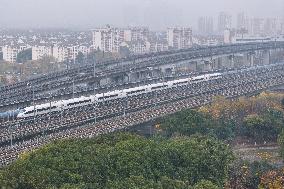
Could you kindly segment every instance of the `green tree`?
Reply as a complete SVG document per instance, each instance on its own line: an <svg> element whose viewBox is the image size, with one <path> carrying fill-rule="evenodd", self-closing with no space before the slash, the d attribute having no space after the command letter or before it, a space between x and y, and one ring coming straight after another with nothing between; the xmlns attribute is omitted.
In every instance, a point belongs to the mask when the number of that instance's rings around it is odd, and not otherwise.
<svg viewBox="0 0 284 189"><path fill-rule="evenodd" d="M161 125L161 129L167 133L165 134L169 136L178 135L182 135L189 136L197 133L201 134L205 134L209 133L210 128L212 128L214 123L210 117L206 115L195 110L186 110L167 117L163 120Z"/></svg>
<svg viewBox="0 0 284 189"><path fill-rule="evenodd" d="M78 52L78 55L76 57L76 63L79 64L83 64L85 59L85 57L83 53L82 52Z"/></svg>
<svg viewBox="0 0 284 189"><path fill-rule="evenodd" d="M278 143L280 146L280 154L283 160L284 158L284 130L282 130L282 131L278 138Z"/></svg>
<svg viewBox="0 0 284 189"><path fill-rule="evenodd" d="M243 131L245 135L252 138L257 141L276 141L278 135L281 131L284 125L283 112L278 110L273 109L269 109L265 111L263 115L256 115L258 114L248 115L244 120L244 129Z"/></svg>
<svg viewBox="0 0 284 189"><path fill-rule="evenodd" d="M222 187L228 177L228 168L233 159L233 155L228 146L213 138L202 136L193 136L189 138L157 139L149 139L134 135L118 133L99 137L95 139L75 140L59 140L45 146L33 152L22 155L19 160L4 169L0 175L0 183L5 186L17 189L27 188L31 189L56 188L95 188L99 189L108 188L114 188L118 186L130 188L163 188L167 189L176 188L188 188L190 184L194 184L203 179L212 181Z"/></svg>
<svg viewBox="0 0 284 189"><path fill-rule="evenodd" d="M281 103L282 107L284 107L284 98L282 98Z"/></svg>
<svg viewBox="0 0 284 189"><path fill-rule="evenodd" d="M17 54L17 58L16 62L19 63L24 63L28 61L28 60L32 60L32 49L30 48L25 50L24 50L20 52Z"/></svg>
<svg viewBox="0 0 284 189"><path fill-rule="evenodd" d="M194 110L186 110L167 117L163 119L160 127L166 136L180 136L178 135L190 136L199 133L199 134L215 136L219 139L224 140L232 140L235 135L235 121L232 119L229 120L222 117L217 119L214 119L208 114Z"/></svg>
<svg viewBox="0 0 284 189"><path fill-rule="evenodd" d="M219 187L211 182L211 181L206 180L202 180L198 182L198 183L193 186L193 189L220 189L220 187Z"/></svg>
<svg viewBox="0 0 284 189"><path fill-rule="evenodd" d="M119 52L120 56L122 57L126 57L130 55L131 53L131 52L128 47L124 46L122 47L120 47Z"/></svg>
<svg viewBox="0 0 284 189"><path fill-rule="evenodd" d="M262 161L258 162L259 161L251 162L241 160L237 160L239 161L235 161L231 166L230 164L229 179L229 188L237 188L235 187L244 188L257 189L261 181L261 175L265 173L270 170L274 169L276 167L274 167L267 162L266 161Z"/></svg>
<svg viewBox="0 0 284 189"><path fill-rule="evenodd" d="M174 180L167 177L162 177L160 182L162 186L163 189L191 189L191 187L188 182L181 181L179 180Z"/></svg>
<svg viewBox="0 0 284 189"><path fill-rule="evenodd" d="M111 189L148 189L163 189L160 183L157 183L152 180L148 180L141 176L130 176L130 177L124 180L111 181L107 183L107 184L106 188Z"/></svg>

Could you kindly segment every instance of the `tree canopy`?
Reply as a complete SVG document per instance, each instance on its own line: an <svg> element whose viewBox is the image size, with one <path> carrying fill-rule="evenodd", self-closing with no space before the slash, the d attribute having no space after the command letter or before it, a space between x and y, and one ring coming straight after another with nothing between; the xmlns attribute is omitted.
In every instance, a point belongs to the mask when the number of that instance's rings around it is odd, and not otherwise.
<svg viewBox="0 0 284 189"><path fill-rule="evenodd" d="M193 136L189 138L159 139L147 139L139 136L127 134L115 134L113 135L103 136L96 139L76 140L69 140L57 141L31 153L22 155L20 159L5 169L1 173L1 185L13 188L71 188L126 188L154 188L170 189L174 188L188 188L202 180L207 180L217 185L221 186L226 182L229 165L233 159L233 155L229 147L213 138L201 136Z"/></svg>
<svg viewBox="0 0 284 189"><path fill-rule="evenodd" d="M194 110L186 110L181 112L180 112L173 115L169 116L162 120L161 128L165 135L170 136L181 135L190 136L198 133L204 135L211 135L223 140L232 139L234 135L235 124L233 120L217 119L213 119L211 115L201 112Z"/></svg>
<svg viewBox="0 0 284 189"><path fill-rule="evenodd" d="M30 48L25 50L24 50L18 53L16 62L19 63L24 63L28 61L28 60L32 60L32 49Z"/></svg>

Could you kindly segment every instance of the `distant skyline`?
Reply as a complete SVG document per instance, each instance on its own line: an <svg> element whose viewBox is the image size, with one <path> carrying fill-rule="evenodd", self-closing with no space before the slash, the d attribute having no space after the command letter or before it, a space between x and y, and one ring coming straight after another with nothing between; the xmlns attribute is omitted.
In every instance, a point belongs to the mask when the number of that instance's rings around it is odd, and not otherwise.
<svg viewBox="0 0 284 189"><path fill-rule="evenodd" d="M89 29L102 26L109 24L116 26L147 26L155 30L159 30L174 26L190 26L196 28L198 18L202 16L213 16L216 23L218 13L224 11L230 13L234 18L234 23L238 12L245 12L252 17L284 17L284 0L192 0L0 0L0 28L60 28Z"/></svg>

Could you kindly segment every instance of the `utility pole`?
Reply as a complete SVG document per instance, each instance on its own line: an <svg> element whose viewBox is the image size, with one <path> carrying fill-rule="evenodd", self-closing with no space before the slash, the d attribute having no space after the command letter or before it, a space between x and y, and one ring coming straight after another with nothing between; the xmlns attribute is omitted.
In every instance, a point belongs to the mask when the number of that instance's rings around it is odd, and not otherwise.
<svg viewBox="0 0 284 189"><path fill-rule="evenodd" d="M75 83L74 78L73 76L72 89L72 98L74 99L75 85L74 81Z"/></svg>
<svg viewBox="0 0 284 189"><path fill-rule="evenodd" d="M33 95L33 99L34 113L34 125L36 121L35 115L36 117L36 111L35 98L34 90L34 86L32 86Z"/></svg>
<svg viewBox="0 0 284 189"><path fill-rule="evenodd" d="M13 141L12 128L12 124L10 127L10 144L11 148L13 145Z"/></svg>
<svg viewBox="0 0 284 189"><path fill-rule="evenodd" d="M96 109L96 89L95 91L96 87L95 83L96 69L96 61L94 57L93 61L93 65L94 71L93 69L94 84L94 120L96 125L97 120Z"/></svg>
<svg viewBox="0 0 284 189"><path fill-rule="evenodd" d="M36 111L35 98L34 86L30 83L27 83L27 86L30 86L32 89L32 94L33 108L33 113L34 117L33 115L34 123L35 125L36 120L36 116L35 118L36 114Z"/></svg>

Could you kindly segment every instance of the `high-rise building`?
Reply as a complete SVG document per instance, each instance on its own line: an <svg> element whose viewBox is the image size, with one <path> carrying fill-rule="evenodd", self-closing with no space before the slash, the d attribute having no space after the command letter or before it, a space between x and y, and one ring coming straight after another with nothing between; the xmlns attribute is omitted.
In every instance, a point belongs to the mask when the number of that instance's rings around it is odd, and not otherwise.
<svg viewBox="0 0 284 189"><path fill-rule="evenodd" d="M101 28L93 30L93 46L95 49L99 49L106 52L119 52L119 49L120 45L124 40L124 32L121 30L117 28L113 28L109 26L105 27L107 28Z"/></svg>
<svg viewBox="0 0 284 189"><path fill-rule="evenodd" d="M167 34L167 38L169 47L173 48L174 49L179 49L190 48L192 45L192 29L190 28L179 28L175 27L177 28L168 28Z"/></svg>
<svg viewBox="0 0 284 189"><path fill-rule="evenodd" d="M279 20L279 32L280 34L284 34L284 18L283 18Z"/></svg>
<svg viewBox="0 0 284 189"><path fill-rule="evenodd" d="M211 17L200 17L198 20L198 28L199 34L204 35L212 35L214 30L213 22L213 18Z"/></svg>
<svg viewBox="0 0 284 189"><path fill-rule="evenodd" d="M135 41L147 41L149 36L149 32L150 33L148 28L144 27L131 27L133 28L121 29L122 31L123 29L124 37L124 41L128 42Z"/></svg>
<svg viewBox="0 0 284 189"><path fill-rule="evenodd" d="M265 26L265 19L261 18L253 18L251 21L251 31L250 33L255 36L265 36L266 34L264 24Z"/></svg>
<svg viewBox="0 0 284 189"><path fill-rule="evenodd" d="M232 39L231 33L232 32L228 29L227 28L224 32L224 43L227 44L231 43L231 37Z"/></svg>
<svg viewBox="0 0 284 189"><path fill-rule="evenodd" d="M222 12L219 14L218 21L218 32L223 34L223 32L227 29L231 29L232 27L232 16L224 12Z"/></svg>
<svg viewBox="0 0 284 189"><path fill-rule="evenodd" d="M237 17L237 29L240 30L248 30L249 28L249 19L247 15L243 12L242 12L238 14Z"/></svg>
<svg viewBox="0 0 284 189"><path fill-rule="evenodd" d="M113 28L109 26L105 27L107 28L101 28L93 30L93 46L95 49L99 49L106 52L119 52L120 47L123 42L135 42L139 41L144 43L143 44L147 41L149 33L149 29L148 28L140 27L126 28L128 29L120 28Z"/></svg>
<svg viewBox="0 0 284 189"><path fill-rule="evenodd" d="M264 34L267 36L272 36L277 35L277 19L275 18L266 18L264 22Z"/></svg>

